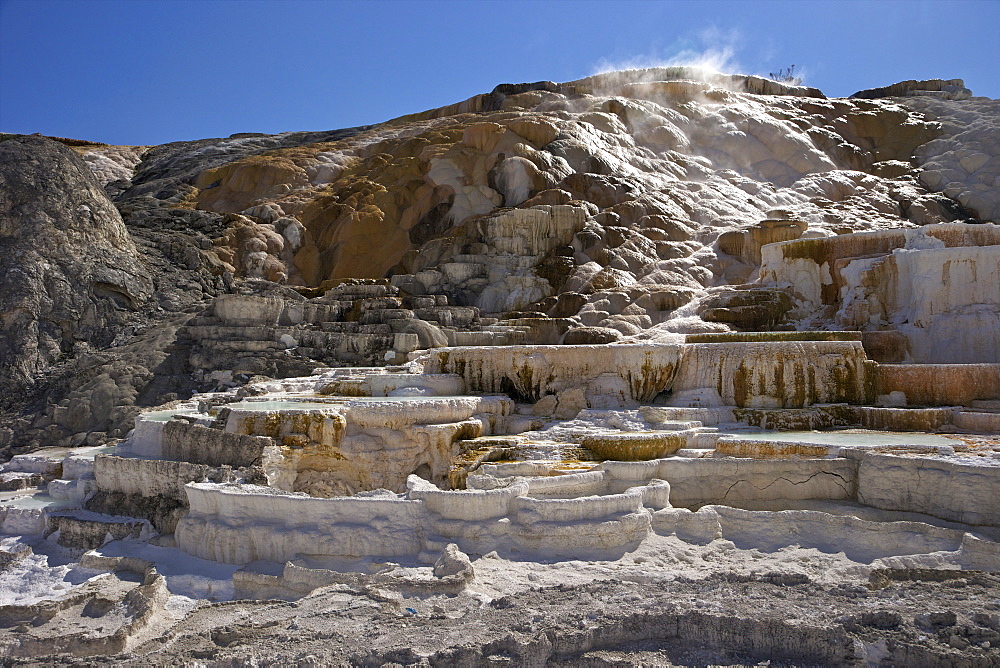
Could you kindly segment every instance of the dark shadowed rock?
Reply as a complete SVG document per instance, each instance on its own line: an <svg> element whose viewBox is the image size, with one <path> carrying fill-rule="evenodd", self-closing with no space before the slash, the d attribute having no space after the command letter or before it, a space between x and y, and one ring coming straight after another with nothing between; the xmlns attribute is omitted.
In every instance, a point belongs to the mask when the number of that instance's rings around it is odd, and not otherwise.
<svg viewBox="0 0 1000 668"><path fill-rule="evenodd" d="M779 290L761 289L725 289L702 301L702 318L709 322L721 322L730 324L740 329L756 331L766 331L775 327L792 307L792 300L787 294Z"/></svg>
<svg viewBox="0 0 1000 668"><path fill-rule="evenodd" d="M621 333L614 329L603 327L579 327L566 332L562 343L566 345L587 345L613 343L622 339Z"/></svg>

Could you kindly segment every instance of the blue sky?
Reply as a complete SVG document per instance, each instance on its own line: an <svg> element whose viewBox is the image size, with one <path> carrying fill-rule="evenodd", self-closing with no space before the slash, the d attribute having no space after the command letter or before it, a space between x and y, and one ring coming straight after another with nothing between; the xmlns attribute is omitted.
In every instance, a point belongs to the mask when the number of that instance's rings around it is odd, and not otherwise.
<svg viewBox="0 0 1000 668"><path fill-rule="evenodd" d="M574 80L604 69L693 61L711 61L726 71L764 74L794 64L809 83L833 97L906 79L963 78L974 93L1000 99L1000 0L907 1L692 2L454 1L330 2L318 0L273 2L154 0L0 0L0 131L45 134L124 144L153 144L247 132L332 129L372 123L461 100L505 82Z"/></svg>

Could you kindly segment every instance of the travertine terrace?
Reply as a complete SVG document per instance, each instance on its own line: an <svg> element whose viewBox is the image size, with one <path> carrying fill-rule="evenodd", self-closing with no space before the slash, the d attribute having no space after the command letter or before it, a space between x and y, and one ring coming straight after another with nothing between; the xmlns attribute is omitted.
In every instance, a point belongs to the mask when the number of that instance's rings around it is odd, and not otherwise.
<svg viewBox="0 0 1000 668"><path fill-rule="evenodd" d="M246 136L137 148L9 137L0 151L41 156L86 183L105 236L123 255L116 263L54 263L79 289L6 297L18 339L0 350L5 375L19 391L0 441L12 454L0 477L0 647L9 662L101 657L128 662L486 664L780 663L838 665L996 665L1000 660L1000 114L997 101L974 97L960 80L911 81L831 100L815 89L679 67L608 73L573 82L505 85L460 103L372 126L328 133ZM30 198L33 179L5 166L4 181ZM0 210L16 244L15 208ZM68 186L61 207L85 196Z"/></svg>

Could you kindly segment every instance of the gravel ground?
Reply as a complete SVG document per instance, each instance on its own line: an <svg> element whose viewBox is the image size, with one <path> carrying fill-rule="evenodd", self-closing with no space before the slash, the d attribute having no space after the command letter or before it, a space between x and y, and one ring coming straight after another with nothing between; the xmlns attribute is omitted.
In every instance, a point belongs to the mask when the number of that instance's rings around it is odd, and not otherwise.
<svg viewBox="0 0 1000 668"><path fill-rule="evenodd" d="M198 603L191 609L162 601L147 625L130 637L127 651L112 655L72 656L75 645L63 645L62 653L0 658L1 665L179 665L190 666L325 665L556 666L785 665L808 666L1000 666L1000 574L948 569L886 568L849 562L845 557L796 548L768 554L735 549L725 540L698 547L663 537L613 562L514 562L490 554L474 560L476 579L460 593L412 595L383 578L326 586L296 601L250 600ZM88 585L102 605L87 604L79 588L65 620L39 613L34 621L11 624L11 607L0 609L0 647L39 631L58 639L72 621L90 623L120 615L120 607L107 603L138 583L123 575ZM399 567L409 578L420 569Z"/></svg>

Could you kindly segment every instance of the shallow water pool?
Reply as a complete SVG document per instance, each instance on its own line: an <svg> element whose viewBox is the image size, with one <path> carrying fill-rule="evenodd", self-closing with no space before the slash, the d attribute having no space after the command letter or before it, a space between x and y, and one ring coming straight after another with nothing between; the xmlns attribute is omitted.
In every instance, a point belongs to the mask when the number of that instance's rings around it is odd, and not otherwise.
<svg viewBox="0 0 1000 668"><path fill-rule="evenodd" d="M273 401L243 401L219 406L219 408L229 408L235 410L254 410L265 411L288 410L309 410L328 409L334 407L336 404L332 402L322 402L287 400L277 400Z"/></svg>
<svg viewBox="0 0 1000 668"><path fill-rule="evenodd" d="M44 492L38 492L28 495L23 495L23 492L0 492L0 508L40 509L44 508L55 509L71 505L64 501L55 499Z"/></svg>
<svg viewBox="0 0 1000 668"><path fill-rule="evenodd" d="M441 401L445 400L475 398L466 396L412 396L390 397L359 397L330 395L327 401L302 401L294 399L263 400L259 401L247 400L223 405L218 408L228 408L236 410L260 410L264 411L287 410L315 410L333 407L349 403L395 403L421 401Z"/></svg>
<svg viewBox="0 0 1000 668"><path fill-rule="evenodd" d="M174 409L159 411L153 411L141 414L137 417L137 421L166 422L170 421L175 415L189 415L196 416L200 414L196 411L188 407L183 409Z"/></svg>

